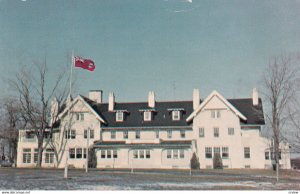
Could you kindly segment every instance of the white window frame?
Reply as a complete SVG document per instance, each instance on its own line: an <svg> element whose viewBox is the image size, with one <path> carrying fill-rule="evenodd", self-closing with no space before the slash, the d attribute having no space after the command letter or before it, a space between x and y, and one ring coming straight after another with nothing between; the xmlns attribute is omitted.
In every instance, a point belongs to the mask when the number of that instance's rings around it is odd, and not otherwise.
<svg viewBox="0 0 300 194"><path fill-rule="evenodd" d="M204 127L200 127L199 130L199 137L205 137L205 128Z"/></svg>
<svg viewBox="0 0 300 194"><path fill-rule="evenodd" d="M111 137L110 135L111 139L116 139L116 131L111 131Z"/></svg>
<svg viewBox="0 0 300 194"><path fill-rule="evenodd" d="M180 137L182 138L186 138L186 131L184 130L180 130Z"/></svg>
<svg viewBox="0 0 300 194"><path fill-rule="evenodd" d="M234 128L233 127L229 127L228 130L228 135L233 136L234 134Z"/></svg>
<svg viewBox="0 0 300 194"><path fill-rule="evenodd" d="M128 139L128 135L129 137L128 132L127 130L125 131L123 131L123 137L124 139Z"/></svg>
<svg viewBox="0 0 300 194"><path fill-rule="evenodd" d="M120 111L117 111L116 114L116 122L123 122L124 120L124 113Z"/></svg>
<svg viewBox="0 0 300 194"><path fill-rule="evenodd" d="M220 156L224 159L228 159L229 157L229 148L227 147L222 147L222 156ZM227 154L227 156L224 156L224 154Z"/></svg>
<svg viewBox="0 0 300 194"><path fill-rule="evenodd" d="M244 158L246 159L250 159L251 157L251 152L250 147L244 147Z"/></svg>
<svg viewBox="0 0 300 194"><path fill-rule="evenodd" d="M180 111L179 110L175 110L173 111L172 112L172 120L176 121L180 120Z"/></svg>
<svg viewBox="0 0 300 194"><path fill-rule="evenodd" d="M24 165L26 162L27 164L31 163L31 148L24 148L23 151L23 161Z"/></svg>
<svg viewBox="0 0 300 194"><path fill-rule="evenodd" d="M45 163L50 164L54 163L54 150L52 149L46 149L45 154L45 160L44 158L45 162Z"/></svg>
<svg viewBox="0 0 300 194"><path fill-rule="evenodd" d="M144 111L144 115L143 113L144 117L144 121L151 121L152 119L152 112L150 111Z"/></svg>
<svg viewBox="0 0 300 194"><path fill-rule="evenodd" d="M167 138L170 139L172 138L172 130L167 130Z"/></svg>
<svg viewBox="0 0 300 194"><path fill-rule="evenodd" d="M135 133L135 138L137 139L141 139L141 131L140 130L136 130Z"/></svg>
<svg viewBox="0 0 300 194"><path fill-rule="evenodd" d="M214 131L214 137L216 138L220 137L220 131L219 127L214 127L213 133Z"/></svg>
<svg viewBox="0 0 300 194"><path fill-rule="evenodd" d="M157 139L160 138L159 131L160 130L155 130L155 135Z"/></svg>

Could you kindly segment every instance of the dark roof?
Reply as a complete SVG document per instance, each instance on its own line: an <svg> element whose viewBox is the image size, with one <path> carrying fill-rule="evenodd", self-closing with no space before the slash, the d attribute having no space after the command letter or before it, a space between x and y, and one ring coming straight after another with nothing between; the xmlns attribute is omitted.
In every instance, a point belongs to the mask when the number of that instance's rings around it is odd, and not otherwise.
<svg viewBox="0 0 300 194"><path fill-rule="evenodd" d="M264 125L265 123L263 113L263 111L262 102L260 98L259 101L258 106L253 106L252 98L248 98L246 99L228 99L228 101L244 115L247 119L247 121L246 122L241 120L241 124L261 125Z"/></svg>
<svg viewBox="0 0 300 194"><path fill-rule="evenodd" d="M150 121L144 121L143 116L143 110L153 110L153 108L149 108L147 102L118 103L115 103L114 111L108 111L108 103L99 104L83 96L82 96L90 105L107 123L101 127L105 128L140 127L192 127L192 123L187 123L186 120L189 115L193 112L193 101L179 101L157 102L155 103L155 107L153 113L153 119ZM247 121L242 121L241 119L241 124L260 125L265 125L263 114L262 102L260 98L258 106L253 106L252 98L247 99L228 99L229 102L247 118ZM173 121L171 110L174 109L184 109L181 112L181 119L178 121ZM115 110L127 110L124 113L124 122L116 122L116 115Z"/></svg>
<svg viewBox="0 0 300 194"><path fill-rule="evenodd" d="M94 147L97 148L118 148L122 147L126 148L130 147L131 148L147 148L145 147L158 148L190 148L192 141L188 140L180 140L176 141L162 141L159 143L134 143L126 144L126 142L124 141L95 141L94 143Z"/></svg>
<svg viewBox="0 0 300 194"><path fill-rule="evenodd" d="M156 102L155 105L154 111L151 112L153 116L151 121L144 121L143 115L143 111L149 109L148 103L144 102L136 103L115 103L114 110L127 110L127 112L124 112L124 122L116 122L116 113L108 110L108 103L102 104L93 104L91 105L94 110L107 122L103 127L141 127L141 126L146 127L159 127L170 126L177 127L175 126L182 127L186 127L190 126L191 128L191 123L186 122L187 117L193 112L192 102L180 101L175 102ZM181 119L178 121L172 121L172 113L169 109L171 108L183 108L183 111L181 111Z"/></svg>

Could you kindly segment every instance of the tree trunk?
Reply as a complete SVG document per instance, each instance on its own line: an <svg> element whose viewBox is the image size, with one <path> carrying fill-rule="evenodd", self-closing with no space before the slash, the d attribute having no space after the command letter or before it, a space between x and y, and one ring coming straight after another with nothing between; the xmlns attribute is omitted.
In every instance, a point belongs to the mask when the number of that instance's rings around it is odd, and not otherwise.
<svg viewBox="0 0 300 194"><path fill-rule="evenodd" d="M37 165L36 165L38 168L42 166L42 162L43 150L43 138L38 137L38 158Z"/></svg>

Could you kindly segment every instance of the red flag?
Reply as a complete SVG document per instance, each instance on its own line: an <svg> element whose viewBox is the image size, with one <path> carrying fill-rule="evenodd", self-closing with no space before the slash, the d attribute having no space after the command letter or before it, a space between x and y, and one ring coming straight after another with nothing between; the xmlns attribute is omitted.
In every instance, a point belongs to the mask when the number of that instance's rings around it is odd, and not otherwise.
<svg viewBox="0 0 300 194"><path fill-rule="evenodd" d="M91 60L89 59L85 59L77 56L74 59L74 63L76 68L77 67L85 69L90 71L94 71L95 67L94 62Z"/></svg>

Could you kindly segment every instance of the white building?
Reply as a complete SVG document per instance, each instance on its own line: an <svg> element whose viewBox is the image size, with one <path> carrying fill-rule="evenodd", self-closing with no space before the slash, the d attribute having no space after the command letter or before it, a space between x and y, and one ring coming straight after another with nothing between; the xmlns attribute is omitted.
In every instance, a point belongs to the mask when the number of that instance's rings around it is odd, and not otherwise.
<svg viewBox="0 0 300 194"><path fill-rule="evenodd" d="M63 168L67 160L68 165L78 168L84 168L86 164L86 147L94 148L97 161L97 168L122 168L169 169L175 168L184 169L190 168L190 160L194 152L199 159L200 168L213 168L213 158L216 153L220 154L224 168L250 168L257 169L272 168L272 142L259 134L264 123L262 103L255 88L251 98L241 99L226 99L215 90L206 98L201 101L199 90L194 89L192 101L178 101L156 102L154 92L149 92L148 102L142 102L122 103L116 102L113 92L109 94L108 103L102 102L102 90L91 91L88 98L80 95L72 101L67 103L66 107L60 115L59 126L56 133L52 135L53 144L45 144L42 166ZM19 137L17 167L34 167L37 159L37 139L28 131L22 130ZM281 168L290 169L290 160L289 145L282 143L280 164ZM57 150L58 161L53 150ZM88 138L88 130L90 133Z"/></svg>

